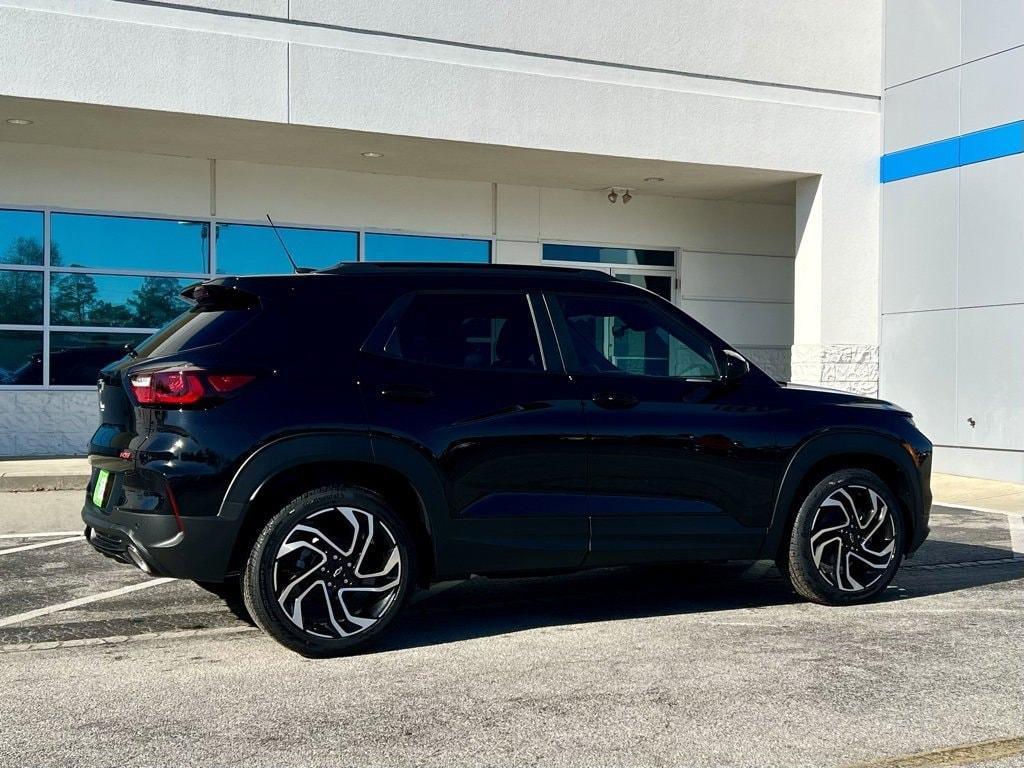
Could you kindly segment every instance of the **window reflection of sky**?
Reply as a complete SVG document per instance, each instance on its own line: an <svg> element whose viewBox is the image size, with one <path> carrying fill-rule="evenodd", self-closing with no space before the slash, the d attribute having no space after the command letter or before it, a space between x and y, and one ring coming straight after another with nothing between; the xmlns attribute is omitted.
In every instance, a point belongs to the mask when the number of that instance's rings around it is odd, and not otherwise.
<svg viewBox="0 0 1024 768"><path fill-rule="evenodd" d="M208 271L208 223L202 222L105 216L86 214L53 213L51 217L51 261L54 266L67 266L146 271L201 273Z"/></svg>
<svg viewBox="0 0 1024 768"><path fill-rule="evenodd" d="M255 274L284 274L292 271L286 255L272 228L265 226L219 223L217 227L217 273L222 274L238 275ZM355 232L279 227L277 228L297 266L321 269L357 260L358 236Z"/></svg>
<svg viewBox="0 0 1024 768"><path fill-rule="evenodd" d="M490 241L480 240L373 233L367 233L364 238L364 259L369 262L402 262L407 261L445 263L486 263L490 261Z"/></svg>
<svg viewBox="0 0 1024 768"><path fill-rule="evenodd" d="M0 210L0 263L34 264L42 265L43 221L43 213L28 211ZM18 239L30 241L29 247L17 248Z"/></svg>

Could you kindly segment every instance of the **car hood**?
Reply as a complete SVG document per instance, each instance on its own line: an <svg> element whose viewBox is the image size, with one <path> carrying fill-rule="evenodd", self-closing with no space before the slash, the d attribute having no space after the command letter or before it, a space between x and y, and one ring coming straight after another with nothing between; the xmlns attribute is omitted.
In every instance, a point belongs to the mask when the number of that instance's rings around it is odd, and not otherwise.
<svg viewBox="0 0 1024 768"><path fill-rule="evenodd" d="M894 403L880 399L834 389L812 385L787 382L778 382L780 387L786 392L787 396L808 404L828 404L875 408L900 412L910 416L909 412Z"/></svg>

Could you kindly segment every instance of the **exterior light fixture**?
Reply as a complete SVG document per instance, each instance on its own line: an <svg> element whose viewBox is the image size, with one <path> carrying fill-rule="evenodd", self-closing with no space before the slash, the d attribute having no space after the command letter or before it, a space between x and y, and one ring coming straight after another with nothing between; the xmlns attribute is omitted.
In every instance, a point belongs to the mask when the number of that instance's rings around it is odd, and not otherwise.
<svg viewBox="0 0 1024 768"><path fill-rule="evenodd" d="M627 187L611 187L601 191L607 190L607 199L610 204L614 204L621 199L623 204L628 204L633 198L632 189Z"/></svg>
<svg viewBox="0 0 1024 768"><path fill-rule="evenodd" d="M29 119L15 118L10 118L6 120L6 124L17 126L26 126L31 125L35 122Z"/></svg>
<svg viewBox="0 0 1024 768"><path fill-rule="evenodd" d="M663 177L652 176L644 178L644 182L651 183L659 183L664 181Z"/></svg>
<svg viewBox="0 0 1024 768"><path fill-rule="evenodd" d="M361 152L362 157L374 159L383 157L383 153L373 151Z"/></svg>

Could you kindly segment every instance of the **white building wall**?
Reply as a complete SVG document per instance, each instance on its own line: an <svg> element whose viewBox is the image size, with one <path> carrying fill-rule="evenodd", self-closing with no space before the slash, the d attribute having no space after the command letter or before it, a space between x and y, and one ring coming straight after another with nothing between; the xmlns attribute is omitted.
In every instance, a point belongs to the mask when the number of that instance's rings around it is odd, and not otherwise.
<svg viewBox="0 0 1024 768"><path fill-rule="evenodd" d="M881 302L882 322L881 394L912 409L920 426L936 443L936 469L1024 482L1024 378L1020 350L1024 348L1024 153L919 175L883 185ZM889 0L886 7L886 88L884 96L884 151L894 152L1024 119L1024 5L1014 0Z"/></svg>

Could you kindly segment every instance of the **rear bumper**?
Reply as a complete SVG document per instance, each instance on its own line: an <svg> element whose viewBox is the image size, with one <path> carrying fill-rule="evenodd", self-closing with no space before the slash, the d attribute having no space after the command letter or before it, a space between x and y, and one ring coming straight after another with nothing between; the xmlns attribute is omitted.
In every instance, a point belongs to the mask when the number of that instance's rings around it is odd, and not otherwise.
<svg viewBox="0 0 1024 768"><path fill-rule="evenodd" d="M237 523L219 518L181 517L181 529L175 517L164 514L148 514L114 509L103 511L88 499L81 510L88 541L97 551L120 562L132 565L154 575L214 582L224 580L237 531Z"/></svg>

